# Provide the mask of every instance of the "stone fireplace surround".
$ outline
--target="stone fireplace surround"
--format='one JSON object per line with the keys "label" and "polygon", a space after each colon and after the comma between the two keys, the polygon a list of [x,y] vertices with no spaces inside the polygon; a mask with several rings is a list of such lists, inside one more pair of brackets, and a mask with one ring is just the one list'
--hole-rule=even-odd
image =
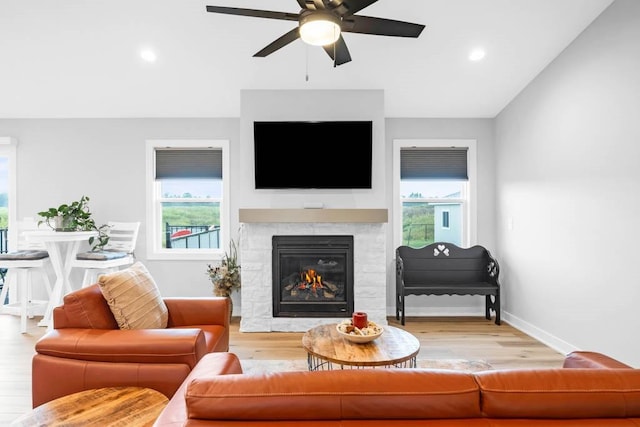
{"label": "stone fireplace surround", "polygon": [[317,325],[342,321],[345,317],[339,318],[273,317],[272,296],[272,235],[354,235],[354,311],[365,311],[371,320],[386,325],[386,237],[387,209],[240,209],[240,222],[242,226],[240,241],[240,257],[242,264],[241,311],[240,332],[303,332]]}

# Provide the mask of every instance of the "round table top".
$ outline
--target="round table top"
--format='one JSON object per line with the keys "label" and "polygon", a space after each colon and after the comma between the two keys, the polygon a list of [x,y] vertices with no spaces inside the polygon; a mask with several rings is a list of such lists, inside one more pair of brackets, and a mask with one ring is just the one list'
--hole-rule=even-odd
{"label": "round table top", "polygon": [[168,402],[167,397],[156,390],[140,387],[109,387],[105,388],[93,389],[83,391],[59,398],[41,405],[14,421],[11,426],[91,426],[152,426],[155,421]]}
{"label": "round table top", "polygon": [[97,236],[99,232],[93,231],[64,231],[46,230],[41,230],[25,231],[24,235],[27,240],[34,241],[45,241],[65,242],[85,240],[93,236]]}
{"label": "round table top", "polygon": [[342,365],[363,366],[379,366],[396,365],[416,357],[420,348],[419,340],[411,334],[401,329],[390,326],[383,326],[384,330],[383,335],[368,343],[354,343],[339,335],[336,328],[337,323],[321,325],[311,329],[302,336],[302,345],[308,353],[321,359]]}

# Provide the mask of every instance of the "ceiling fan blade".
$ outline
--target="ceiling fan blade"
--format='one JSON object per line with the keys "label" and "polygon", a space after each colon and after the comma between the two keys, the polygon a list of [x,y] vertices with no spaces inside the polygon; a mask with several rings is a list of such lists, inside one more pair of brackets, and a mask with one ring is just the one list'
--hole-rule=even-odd
{"label": "ceiling fan blade", "polygon": [[351,16],[363,9],[378,1],[379,0],[343,0],[340,4],[333,9],[340,14],[343,18]]}
{"label": "ceiling fan blade", "polygon": [[304,0],[297,0],[297,1],[299,5],[302,9],[306,9],[307,8],[306,1]]}
{"label": "ceiling fan blade", "polygon": [[296,27],[271,43],[257,53],[252,56],[256,57],[265,57],[299,38],[299,29],[300,28]]}
{"label": "ceiling fan blade", "polygon": [[260,10],[228,7],[212,6],[206,6],[207,12],[227,14],[234,15],[255,17],[294,21],[298,21],[300,14],[283,12]]}
{"label": "ceiling fan blade", "polygon": [[[351,57],[349,51],[345,42],[341,35],[338,40],[334,44],[323,46],[324,49],[334,62],[335,66],[341,65],[351,61]],[[335,49],[335,57],[334,54],[334,47]]]}
{"label": "ceiling fan blade", "polygon": [[408,37],[412,37],[417,38],[425,27],[424,25],[388,19],[356,15],[342,21],[342,31],[347,32],[387,36]]}

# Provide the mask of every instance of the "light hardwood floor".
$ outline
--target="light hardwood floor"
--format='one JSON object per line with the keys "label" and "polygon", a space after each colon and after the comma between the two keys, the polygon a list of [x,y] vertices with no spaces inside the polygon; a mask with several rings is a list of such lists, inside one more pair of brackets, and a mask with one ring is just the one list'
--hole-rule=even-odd
{"label": "light hardwood floor", "polygon": [[[561,367],[564,356],[505,323],[499,326],[481,317],[455,317],[451,318],[407,318],[404,328],[393,318],[389,318],[389,325],[403,328],[417,337],[421,344],[418,359],[465,359],[486,361],[494,368],[528,368]],[[0,315],[0,426],[6,425],[31,409],[31,359],[34,353],[34,343],[45,333],[45,328],[37,326],[38,317],[29,321],[27,334],[19,333],[19,317],[10,315]],[[242,359],[306,359],[306,354],[301,345],[302,333],[275,332],[271,333],[239,333],[239,319],[234,317],[231,328],[230,349]]]}

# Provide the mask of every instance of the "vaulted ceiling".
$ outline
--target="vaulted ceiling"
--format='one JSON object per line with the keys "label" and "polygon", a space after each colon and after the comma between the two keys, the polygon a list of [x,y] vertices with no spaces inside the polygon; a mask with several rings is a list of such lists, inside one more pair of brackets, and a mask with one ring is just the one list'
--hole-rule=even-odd
{"label": "vaulted ceiling", "polygon": [[[418,39],[345,33],[344,37],[353,60],[336,68],[322,48],[307,46],[299,39],[265,58],[255,58],[251,55],[296,26],[296,22],[206,13],[207,4],[298,13],[300,9],[297,0],[60,0],[0,0],[0,118],[31,117],[238,117],[240,113],[240,89],[384,89],[386,117],[494,117],[613,1],[609,0],[379,0],[358,14],[419,23],[427,26]],[[471,50],[480,47],[487,53],[482,61],[468,60]],[[146,63],[140,56],[141,49],[152,49],[157,60]]]}

